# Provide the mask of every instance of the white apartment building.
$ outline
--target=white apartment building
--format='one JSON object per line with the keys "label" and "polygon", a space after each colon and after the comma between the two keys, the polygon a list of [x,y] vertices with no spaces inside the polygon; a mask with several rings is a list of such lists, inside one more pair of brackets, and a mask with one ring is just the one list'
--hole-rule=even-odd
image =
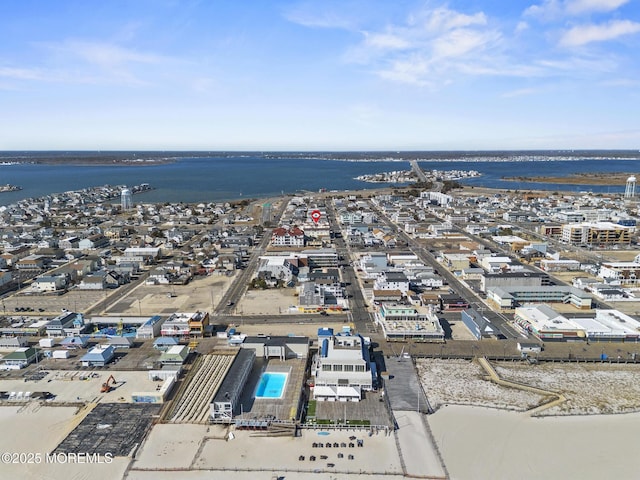
{"label": "white apartment building", "polygon": [[312,371],[315,377],[313,391],[314,399],[321,401],[360,401],[364,390],[373,390],[376,373],[369,356],[369,350],[362,336],[345,333],[334,335],[332,328],[320,328],[318,332],[318,339],[319,351],[314,360]]}
{"label": "white apartment building", "polygon": [[289,229],[282,227],[280,227],[273,230],[271,242],[272,246],[299,247],[304,247],[305,243],[305,234],[300,228],[294,227]]}
{"label": "white apartment building", "polygon": [[606,262],[601,265],[598,276],[610,282],[625,286],[635,286],[640,285],[640,263],[634,262]]}

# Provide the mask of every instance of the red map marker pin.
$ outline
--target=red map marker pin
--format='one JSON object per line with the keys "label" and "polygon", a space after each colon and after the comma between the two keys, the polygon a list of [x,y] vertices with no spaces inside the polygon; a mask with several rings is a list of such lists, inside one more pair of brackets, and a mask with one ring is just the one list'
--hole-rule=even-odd
{"label": "red map marker pin", "polygon": [[321,213],[320,211],[316,209],[317,210],[313,210],[310,215],[313,221],[317,224],[319,221],[321,217]]}

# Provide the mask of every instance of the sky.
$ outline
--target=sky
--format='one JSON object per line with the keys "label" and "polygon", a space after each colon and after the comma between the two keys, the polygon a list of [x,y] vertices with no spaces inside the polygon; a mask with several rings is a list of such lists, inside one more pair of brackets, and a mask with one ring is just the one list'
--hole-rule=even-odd
{"label": "sky", "polygon": [[200,0],[3,0],[0,4],[0,150],[486,150],[509,149],[640,149],[640,0],[434,0],[315,0]]}

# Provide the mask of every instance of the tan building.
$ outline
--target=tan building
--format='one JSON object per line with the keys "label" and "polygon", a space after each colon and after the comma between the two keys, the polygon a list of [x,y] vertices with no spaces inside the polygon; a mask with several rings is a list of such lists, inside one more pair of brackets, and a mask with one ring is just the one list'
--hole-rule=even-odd
{"label": "tan building", "polygon": [[585,244],[597,246],[605,246],[619,244],[629,245],[631,238],[631,228],[629,227],[609,222],[598,222],[596,223],[585,222],[576,224],[566,224],[562,226],[562,240],[571,244]]}

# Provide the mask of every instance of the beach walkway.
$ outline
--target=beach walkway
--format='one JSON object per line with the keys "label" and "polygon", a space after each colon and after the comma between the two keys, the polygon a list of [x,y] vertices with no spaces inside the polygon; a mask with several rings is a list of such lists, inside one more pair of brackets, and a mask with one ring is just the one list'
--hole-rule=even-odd
{"label": "beach walkway", "polygon": [[409,477],[422,478],[445,479],[448,475],[429,425],[428,418],[425,414],[431,412],[428,400],[422,388],[413,360],[403,356],[387,357],[385,364],[390,378],[384,382],[384,387],[397,428],[394,433],[399,456],[404,474]]}
{"label": "beach walkway", "polygon": [[534,416],[547,409],[559,405],[567,400],[562,394],[517,382],[501,379],[491,364],[486,357],[477,357],[478,362],[487,373],[490,380],[499,385],[531,392],[546,397],[552,397],[552,400],[543,404],[526,411],[527,415]]}

